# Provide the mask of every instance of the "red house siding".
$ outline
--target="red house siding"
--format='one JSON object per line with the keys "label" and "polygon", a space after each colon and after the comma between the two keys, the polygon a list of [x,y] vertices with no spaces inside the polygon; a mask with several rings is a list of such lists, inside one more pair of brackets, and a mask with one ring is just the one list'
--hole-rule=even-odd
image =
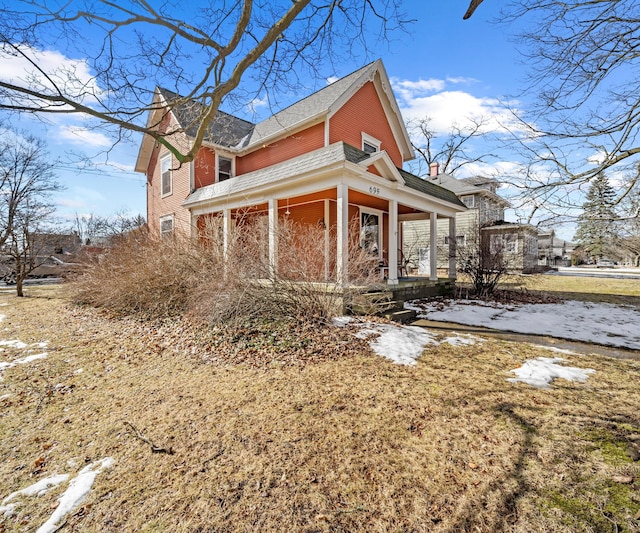
{"label": "red house siding", "polygon": [[335,142],[342,141],[360,149],[362,148],[362,132],[374,137],[381,142],[381,150],[386,150],[396,166],[401,167],[403,162],[401,154],[396,142],[374,85],[372,82],[368,82],[330,118],[330,132],[329,139],[331,144]]}
{"label": "red house siding", "polygon": [[324,146],[324,123],[320,123],[306,129],[284,138],[278,139],[270,143],[266,146],[244,156],[236,158],[236,175],[240,175],[272,165],[304,154]]}

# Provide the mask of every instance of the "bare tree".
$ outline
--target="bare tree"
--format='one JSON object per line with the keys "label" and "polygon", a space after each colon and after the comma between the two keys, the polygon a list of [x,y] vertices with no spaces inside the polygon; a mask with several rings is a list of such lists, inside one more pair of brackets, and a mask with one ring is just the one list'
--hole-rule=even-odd
{"label": "bare tree", "polygon": [[441,172],[453,174],[466,165],[473,163],[483,163],[495,155],[482,151],[475,154],[472,148],[473,144],[486,139],[487,133],[483,130],[489,121],[481,117],[471,117],[466,121],[466,125],[452,124],[447,135],[441,135],[433,129],[430,116],[418,120],[410,121],[408,127],[412,133],[412,145],[418,156],[413,170],[419,175],[428,174],[430,163],[438,162]]}
{"label": "bare tree", "polygon": [[83,244],[94,244],[98,241],[108,241],[114,238],[143,227],[146,223],[145,219],[140,214],[132,216],[122,211],[110,216],[105,216],[93,214],[85,215],[81,216],[76,214],[74,225],[74,230]]}
{"label": "bare tree", "polygon": [[18,296],[22,296],[22,283],[28,274],[40,264],[38,257],[40,251],[47,243],[47,239],[43,237],[46,232],[45,228],[50,226],[50,217],[54,210],[50,201],[52,194],[61,189],[55,177],[54,171],[55,165],[47,159],[44,143],[35,137],[5,130],[0,145],[0,248],[16,281]]}
{"label": "bare tree", "polygon": [[[576,191],[605,171],[610,176],[627,176],[626,186],[619,189],[616,201],[622,201],[639,184],[640,130],[640,102],[638,95],[640,53],[640,14],[636,0],[612,0],[555,2],[551,0],[516,0],[504,7],[502,20],[508,24],[516,21],[525,23],[527,30],[521,34],[521,51],[526,55],[532,68],[529,89],[537,95],[537,104],[523,120],[522,126],[528,126],[530,134],[520,147],[531,162],[527,172],[523,173],[521,187],[537,199],[540,205],[554,201],[560,209],[564,201],[575,204]],[[559,189],[568,190],[568,195],[551,192]]]}
{"label": "bare tree", "polygon": [[[193,159],[221,105],[237,108],[265,95],[285,92],[304,80],[317,79],[320,66],[337,61],[341,53],[350,56],[367,51],[370,40],[386,40],[390,32],[406,25],[397,0],[300,0],[277,2],[270,0],[211,0],[202,7],[193,7],[187,2],[151,2],[139,0],[123,3],[108,0],[59,2],[40,0],[17,0],[5,4],[0,10],[0,59],[17,59],[28,66],[26,77],[0,80],[0,108],[43,116],[59,114],[78,114],[94,118],[103,126],[111,126],[119,137],[133,132],[148,134],[169,149],[182,164]],[[164,115],[173,108],[192,104],[195,111],[191,126],[195,131],[192,144],[185,148],[171,140],[175,130],[157,128],[163,117],[151,124],[145,122],[150,110],[161,109]],[[50,70],[42,56],[48,48],[73,58],[82,53],[84,58]],[[168,111],[161,102],[151,103],[155,86],[162,86],[184,96],[171,101]],[[251,93],[239,87],[242,78],[252,78]]]}

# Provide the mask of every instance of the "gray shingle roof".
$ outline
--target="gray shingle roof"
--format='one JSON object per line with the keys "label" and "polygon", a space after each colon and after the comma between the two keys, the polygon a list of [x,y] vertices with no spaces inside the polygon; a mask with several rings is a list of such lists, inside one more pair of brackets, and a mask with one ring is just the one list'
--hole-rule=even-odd
{"label": "gray shingle roof", "polygon": [[[252,123],[219,110],[209,125],[205,139],[207,141],[221,146],[234,147],[247,139],[256,126]],[[171,108],[178,122],[188,136],[194,137],[202,118],[202,105],[195,101],[181,103]],[[161,95],[170,105],[181,98],[178,94],[163,88],[159,88]]]}
{"label": "gray shingle roof", "polygon": [[[221,111],[216,114],[208,129],[206,140],[222,146],[239,149],[258,144],[273,136],[290,129],[303,122],[328,111],[367,70],[374,68],[375,61],[334,82],[278,112],[258,124],[252,123]],[[201,118],[202,106],[198,101],[182,102],[175,106],[172,111],[181,126],[189,136],[194,136]],[[160,93],[169,104],[180,99],[179,95],[167,89],[159,88]]]}
{"label": "gray shingle roof", "polygon": [[464,206],[455,193],[430,181],[421,178],[402,169],[398,169],[404,180],[407,186],[413,189],[456,205]]}

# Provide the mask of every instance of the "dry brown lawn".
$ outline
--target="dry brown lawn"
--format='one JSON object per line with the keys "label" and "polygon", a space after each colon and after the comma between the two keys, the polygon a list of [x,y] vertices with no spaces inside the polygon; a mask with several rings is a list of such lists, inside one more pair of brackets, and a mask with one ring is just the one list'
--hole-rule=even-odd
{"label": "dry brown lawn", "polygon": [[[570,365],[597,370],[585,383],[558,380],[548,391],[505,381],[527,358],[558,355],[539,347],[492,340],[469,346],[428,347],[415,367],[399,366],[375,355],[347,330],[281,325],[274,336],[267,327],[238,333],[232,339],[178,322],[154,324],[109,318],[95,311],[71,307],[60,289],[42,288],[21,299],[0,293],[1,339],[19,339],[27,343],[49,341],[47,358],[4,370],[0,387],[0,498],[53,474],[75,473],[86,464],[110,456],[115,464],[99,474],[87,499],[66,518],[62,531],[103,532],[289,531],[294,532],[338,532],[507,531],[511,532],[640,531],[640,463],[634,453],[640,446],[640,362],[586,355],[564,355]],[[0,532],[35,531],[51,515],[64,485],[44,495],[20,498],[12,516],[0,516]],[[24,353],[7,346],[0,353],[0,361],[12,361]],[[173,453],[153,453],[150,441],[159,449]]]}

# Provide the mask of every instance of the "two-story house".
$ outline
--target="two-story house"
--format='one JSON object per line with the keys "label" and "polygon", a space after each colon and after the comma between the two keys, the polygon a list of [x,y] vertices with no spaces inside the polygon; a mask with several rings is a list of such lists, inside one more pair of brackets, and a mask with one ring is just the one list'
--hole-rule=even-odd
{"label": "two-story house", "polygon": [[[474,177],[463,179],[457,179],[447,173],[440,173],[438,163],[431,163],[428,181],[452,191],[468,209],[456,215],[456,232],[455,239],[457,247],[478,246],[484,239],[494,249],[500,249],[508,259],[509,267],[512,271],[531,272],[535,270],[538,262],[537,237],[537,229],[531,225],[505,222],[505,209],[511,205],[497,194],[499,183],[494,179],[482,177]],[[407,224],[404,229],[403,254],[407,262],[412,265],[421,276],[428,273],[431,244],[429,238],[431,230],[429,221],[418,221]],[[451,257],[450,246],[451,239],[447,226],[438,221],[437,228],[437,252],[439,268],[447,268]]]}
{"label": "two-story house", "polygon": [[[268,231],[268,253],[273,265],[278,256],[277,227],[284,217],[301,224],[311,224],[325,228],[325,240],[336,239],[326,249],[324,261],[338,267],[325,270],[335,272],[339,283],[347,283],[349,230],[356,222],[361,240],[386,267],[384,272],[390,284],[398,282],[404,223],[415,220],[443,220],[454,237],[456,214],[466,209],[454,193],[434,182],[424,180],[402,170],[403,163],[415,156],[382,61],[378,60],[332,83],[257,124],[220,112],[216,116],[194,161],[180,166],[170,151],[149,136],[143,138],[135,168],[147,176],[147,219],[150,230],[157,233],[194,232],[205,217],[216,217],[223,229],[223,239],[246,212],[263,218]],[[197,126],[192,119],[196,104],[173,106],[176,94],[157,88],[149,123],[177,131],[173,136],[174,142],[186,148]],[[436,258],[434,253],[428,275],[437,280]],[[455,278],[455,266],[452,262],[449,274]],[[436,244],[436,233],[429,237]]]}

